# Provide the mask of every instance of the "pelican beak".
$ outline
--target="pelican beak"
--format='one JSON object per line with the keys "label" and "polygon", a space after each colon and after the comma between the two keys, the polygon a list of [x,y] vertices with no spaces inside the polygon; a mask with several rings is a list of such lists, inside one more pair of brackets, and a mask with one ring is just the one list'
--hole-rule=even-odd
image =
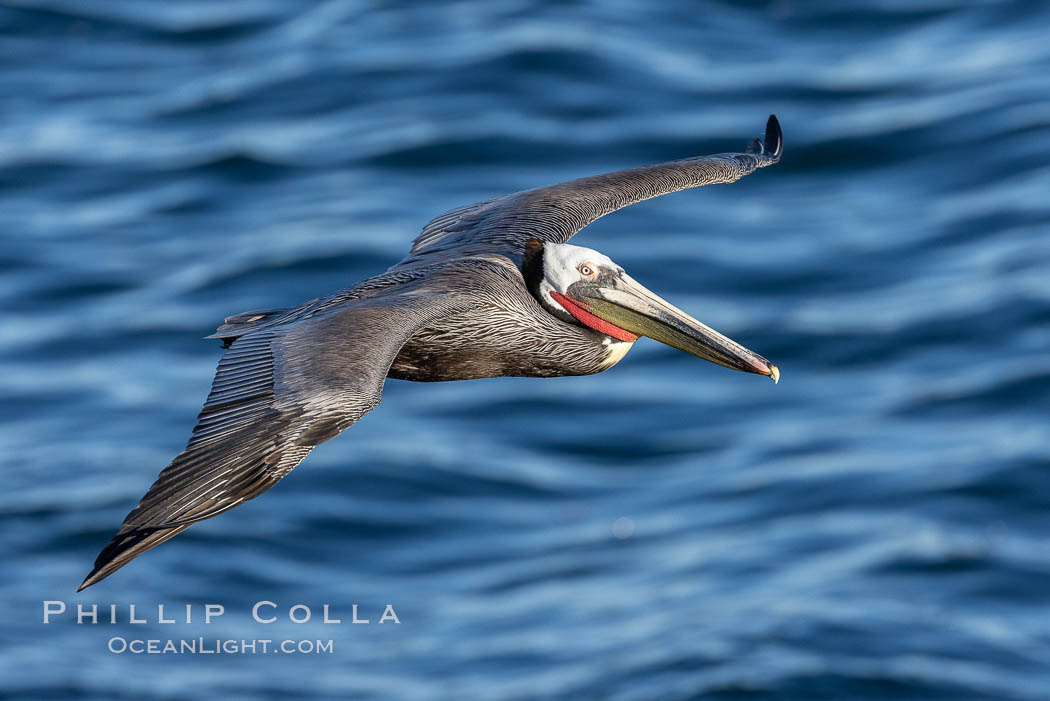
{"label": "pelican beak", "polygon": [[779,369],[766,359],[707,326],[654,294],[622,271],[609,271],[603,273],[595,283],[579,282],[569,287],[568,294],[587,311],[608,323],[637,336],[645,336],[709,361],[735,370],[766,375],[772,378],[775,383],[779,380]]}

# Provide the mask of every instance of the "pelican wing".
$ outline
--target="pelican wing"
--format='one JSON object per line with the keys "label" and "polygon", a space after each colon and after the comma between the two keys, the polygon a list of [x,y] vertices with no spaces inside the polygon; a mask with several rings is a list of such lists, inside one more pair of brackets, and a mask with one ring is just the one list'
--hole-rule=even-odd
{"label": "pelican wing", "polygon": [[[265,492],[298,465],[316,445],[337,435],[378,405],[387,372],[402,345],[422,326],[442,316],[466,310],[483,298],[486,280],[497,267],[480,265],[475,259],[440,266],[401,285],[364,285],[355,292],[335,295],[331,304],[309,304],[283,316],[280,324],[260,327],[232,340],[219,363],[212,388],[185,449],[162,471],[138,505],[127,516],[115,537],[103,548],[80,590],[101,580],[147,550],[175,536],[195,522],[217,515]],[[471,285],[462,285],[462,268],[469,265]]]}
{"label": "pelican wing", "polygon": [[755,138],[744,153],[732,153],[698,157],[604,174],[524,191],[451,210],[428,223],[414,242],[410,256],[399,265],[406,265],[439,253],[469,254],[486,251],[521,254],[528,239],[537,238],[548,242],[563,243],[596,219],[629,205],[660,195],[705,185],[731,183],[761,168],[778,162],[782,151],[782,133],[775,116],[770,115],[764,139]]}

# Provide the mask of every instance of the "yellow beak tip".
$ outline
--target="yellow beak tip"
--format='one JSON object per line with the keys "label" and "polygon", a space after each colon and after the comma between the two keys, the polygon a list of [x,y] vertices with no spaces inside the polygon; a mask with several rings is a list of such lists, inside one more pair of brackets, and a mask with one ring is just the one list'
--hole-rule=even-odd
{"label": "yellow beak tip", "polygon": [[769,375],[772,379],[775,385],[779,382],[780,372],[777,366],[770,364],[770,371]]}

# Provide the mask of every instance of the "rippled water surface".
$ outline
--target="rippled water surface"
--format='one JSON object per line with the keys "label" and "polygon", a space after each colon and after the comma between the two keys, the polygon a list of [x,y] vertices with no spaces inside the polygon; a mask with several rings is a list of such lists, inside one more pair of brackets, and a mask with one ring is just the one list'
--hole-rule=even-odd
{"label": "rippled water surface", "polygon": [[[445,3],[157,2],[27,0],[0,4],[0,454],[3,467],[0,690],[4,698],[164,699],[223,698],[1050,699],[1050,46],[1046,3],[858,2],[746,2]],[[651,200],[597,222],[574,241],[600,249],[655,291],[780,365],[779,387],[643,340],[618,367],[597,376],[551,380],[506,379],[440,384],[388,383],[382,405],[261,498],[195,527],[80,595],[72,593],[102,545],[189,434],[221,353],[218,342],[202,340],[227,314],[297,304],[381,271],[399,259],[426,220],[460,203],[616,168],[742,148],[775,111],[786,138],[783,162],[736,183]],[[333,639],[333,655],[133,655],[106,652],[110,638]],[[42,600],[120,605],[119,624],[40,623]],[[194,606],[193,623],[157,624],[156,604]],[[263,599],[279,604],[277,624],[254,624],[249,609]],[[311,605],[310,623],[288,623],[288,607]],[[227,614],[204,626],[203,604],[224,604]],[[402,622],[377,623],[388,602]],[[151,622],[127,623],[132,602]],[[320,623],[323,603],[343,625]],[[350,624],[353,603],[370,625]]]}

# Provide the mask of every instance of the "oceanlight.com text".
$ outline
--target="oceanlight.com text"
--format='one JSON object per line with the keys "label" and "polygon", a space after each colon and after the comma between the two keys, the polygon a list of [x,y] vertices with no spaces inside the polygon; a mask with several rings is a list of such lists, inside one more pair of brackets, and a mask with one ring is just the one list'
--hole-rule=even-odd
{"label": "oceanlight.com text", "polygon": [[334,640],[302,640],[242,639],[223,639],[202,637],[187,639],[143,639],[115,636],[110,638],[107,645],[108,651],[114,654],[222,654],[230,655],[257,654],[334,654]]}

